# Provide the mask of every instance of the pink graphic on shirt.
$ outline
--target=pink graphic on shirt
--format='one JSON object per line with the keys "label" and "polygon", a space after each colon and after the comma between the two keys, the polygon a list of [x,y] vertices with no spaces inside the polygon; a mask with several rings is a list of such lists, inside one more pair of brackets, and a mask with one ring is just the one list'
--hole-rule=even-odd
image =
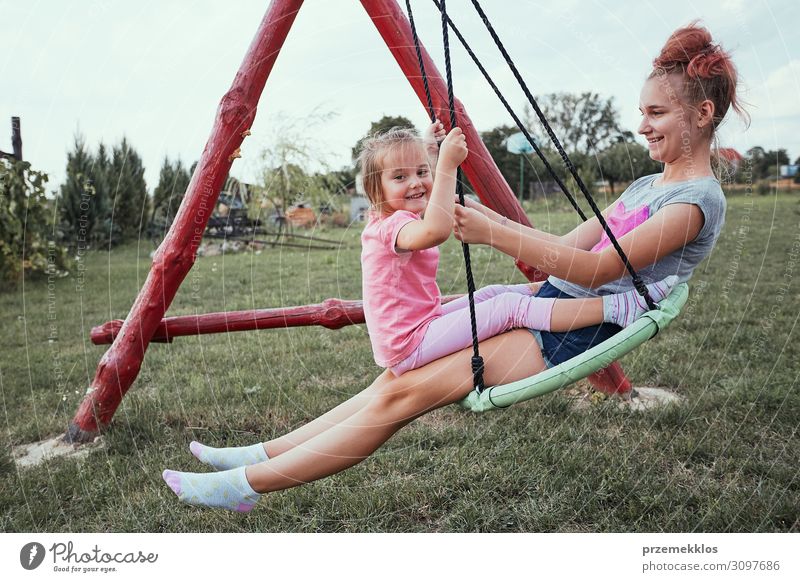
{"label": "pink graphic on shirt", "polygon": [[[637,227],[649,218],[649,207],[646,205],[639,208],[627,211],[623,203],[619,201],[612,211],[606,218],[606,222],[617,239],[620,238]],[[598,252],[611,244],[609,237],[603,232],[601,239],[591,250],[591,252]]]}

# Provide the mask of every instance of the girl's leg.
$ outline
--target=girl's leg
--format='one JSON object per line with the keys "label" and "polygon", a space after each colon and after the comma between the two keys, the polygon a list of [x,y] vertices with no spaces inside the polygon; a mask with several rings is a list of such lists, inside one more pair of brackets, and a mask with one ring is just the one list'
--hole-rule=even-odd
{"label": "girl's leg", "polygon": [[[336,473],[356,464],[371,454],[398,430],[425,412],[462,399],[472,388],[470,365],[471,353],[464,351],[407,374],[372,386],[368,402],[349,418],[273,459],[251,466],[215,473],[198,474],[164,471],[164,478],[181,500],[193,504],[249,511],[261,493],[288,488]],[[510,382],[532,375],[546,368],[538,346],[528,331],[516,331],[487,341],[481,347],[486,363],[485,378],[489,384]]]}
{"label": "girl's leg", "polygon": [[[506,292],[486,299],[475,306],[477,333],[480,342],[515,328],[549,329],[550,321],[550,312],[556,300],[552,298],[540,298],[514,292]],[[411,355],[391,370],[399,376],[410,370],[415,369],[472,345],[472,329],[469,310],[465,307],[442,316],[431,322],[420,345]]]}
{"label": "girl's leg", "polygon": [[[379,390],[397,377],[389,371],[385,371],[367,389],[349,399],[327,413],[287,434],[262,444],[269,458],[273,458],[293,448],[348,418],[367,404],[372,393]],[[503,293],[511,292],[531,296],[534,292],[534,287],[539,284],[521,284],[517,285],[493,285],[484,287],[475,292],[475,303],[480,303]],[[462,304],[462,307],[468,307],[468,301],[466,297],[462,297],[443,306],[446,310],[454,304]],[[454,349],[447,354],[458,350]]]}
{"label": "girl's leg", "polygon": [[[473,388],[470,367],[471,352],[463,351],[389,381],[373,392],[367,404],[346,420],[313,437],[302,444],[269,461],[246,467],[247,480],[254,490],[260,493],[279,490],[305,483],[339,472],[356,464],[371,454],[401,428],[426,412],[462,400]],[[545,365],[538,347],[531,334],[523,330],[493,338],[481,345],[486,365],[485,377],[488,384],[506,383],[530,376],[544,369]]]}
{"label": "girl's leg", "polygon": [[369,387],[323,415],[291,432],[269,441],[248,446],[221,448],[214,448],[192,440],[190,450],[197,459],[217,470],[227,470],[264,461],[281,454],[346,419],[366,405],[371,394],[396,376],[386,370]]}
{"label": "girl's leg", "polygon": [[[549,331],[562,332],[598,324],[605,322],[614,323],[622,327],[628,326],[649,309],[645,301],[635,289],[624,293],[608,295],[596,298],[578,299],[556,299],[552,309]],[[670,276],[661,281],[647,285],[648,291],[654,301],[659,302],[668,296],[672,289],[678,283],[678,277]]]}
{"label": "girl's leg", "polygon": [[284,435],[263,443],[264,448],[269,458],[273,458],[301,444],[317,435],[342,422],[366,406],[375,393],[380,391],[388,384],[397,377],[386,369],[369,387],[319,417]]}
{"label": "girl's leg", "polygon": [[[521,293],[507,292],[488,298],[484,294],[484,300],[475,306],[477,334],[479,342],[514,328],[523,328],[559,332],[595,325],[606,321],[622,326],[628,325],[649,308],[635,290],[625,293],[597,298],[581,299],[568,299],[540,298]],[[449,313],[431,322],[422,341],[415,352],[391,370],[400,375],[469,346],[472,342],[472,328],[468,309],[464,308]],[[647,286],[651,296],[657,302],[666,297],[678,279],[673,277]]]}
{"label": "girl's leg", "polygon": [[556,299],[552,309],[550,323],[550,332],[563,332],[599,324],[603,322],[603,300],[601,296],[596,298],[574,299]]}
{"label": "girl's leg", "polygon": [[[505,285],[491,285],[483,287],[475,291],[474,296],[474,303],[478,304],[504,293],[517,293],[528,296],[534,295],[541,283],[525,283],[527,284]],[[442,305],[443,315],[448,314],[461,309],[468,309],[469,302],[468,294]]]}

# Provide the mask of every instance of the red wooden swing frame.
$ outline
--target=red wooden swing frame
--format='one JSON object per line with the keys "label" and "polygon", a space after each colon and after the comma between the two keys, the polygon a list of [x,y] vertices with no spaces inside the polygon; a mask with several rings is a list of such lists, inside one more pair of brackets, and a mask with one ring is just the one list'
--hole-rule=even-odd
{"label": "red wooden swing frame", "polygon": [[[227,175],[255,118],[259,98],[303,0],[272,0],[229,90],[221,100],[211,133],[172,226],[154,255],[152,267],[124,323],[110,322],[92,332],[95,343],[113,342],[98,364],[95,377],[69,427],[65,439],[75,443],[91,441],[110,422],[121,401],[139,373],[146,349],[151,341],[169,341],[177,335],[233,331],[299,325],[323,325],[334,328],[364,321],[360,303],[331,299],[319,305],[276,310],[210,314],[195,317],[162,319],[194,262],[205,228]],[[530,222],[490,155],[460,101],[456,101],[457,116],[470,146],[470,153],[461,167],[483,203],[512,220],[530,226]],[[396,0],[360,0],[423,105],[426,99],[409,22]],[[436,115],[446,125],[450,124],[446,84],[424,47],[420,45]],[[595,387],[607,393],[628,392],[632,387],[618,363],[590,377]],[[546,274],[517,261],[517,266],[530,281],[542,280]]]}

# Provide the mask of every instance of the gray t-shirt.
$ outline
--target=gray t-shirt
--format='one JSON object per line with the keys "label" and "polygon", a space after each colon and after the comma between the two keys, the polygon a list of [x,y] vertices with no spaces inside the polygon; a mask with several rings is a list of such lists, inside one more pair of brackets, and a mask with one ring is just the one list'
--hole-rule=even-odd
{"label": "gray t-shirt", "polygon": [[[706,177],[658,186],[653,183],[662,174],[656,174],[640,178],[631,184],[621,196],[607,218],[608,225],[618,239],[638,226],[669,204],[686,203],[698,206],[703,213],[704,223],[697,237],[691,242],[655,263],[637,271],[645,283],[657,282],[670,275],[678,275],[680,283],[687,281],[696,267],[711,251],[721,231],[724,222],[726,203],[720,184],[716,178]],[[633,288],[631,277],[627,275],[595,289],[587,288],[552,276],[547,280],[558,289],[574,297],[591,297],[627,291]],[[597,252],[611,244],[604,232],[601,241],[590,250]]]}

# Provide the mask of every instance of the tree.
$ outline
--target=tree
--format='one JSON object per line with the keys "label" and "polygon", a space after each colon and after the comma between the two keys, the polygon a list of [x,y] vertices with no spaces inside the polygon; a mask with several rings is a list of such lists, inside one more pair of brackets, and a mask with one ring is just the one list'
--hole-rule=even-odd
{"label": "tree", "polygon": [[633,142],[621,141],[608,147],[598,155],[597,160],[602,178],[608,182],[611,195],[615,194],[615,185],[620,182],[631,181],[645,175],[659,172],[662,166],[650,158],[648,150],[644,147]]}
{"label": "tree", "polygon": [[152,209],[149,223],[159,222],[168,226],[172,223],[188,187],[191,177],[188,171],[179,159],[173,164],[166,156],[159,175],[159,182],[153,192]]}
{"label": "tree", "polygon": [[[328,155],[323,146],[314,136],[314,126],[330,121],[334,114],[315,111],[300,120],[281,117],[275,121],[273,135],[269,145],[262,152],[262,176],[263,186],[259,190],[259,195],[275,206],[285,210],[290,206],[301,201],[317,205],[330,203],[331,192],[322,176],[329,170],[326,160]],[[322,170],[314,172],[310,170],[313,166]]]}
{"label": "tree", "polygon": [[113,147],[109,176],[113,203],[112,210],[113,229],[119,232],[123,239],[139,238],[145,218],[149,216],[147,190],[144,178],[144,169],[141,158],[124,137],[120,144]]}
{"label": "tree", "polygon": [[[794,179],[794,183],[796,183],[800,184],[800,172],[799,172],[795,175]],[[800,157],[799,157],[794,161],[794,165],[799,166],[800,166]]]}
{"label": "tree", "polygon": [[68,267],[67,250],[54,239],[54,213],[49,209],[45,193],[45,186],[48,179],[46,174],[32,169],[30,163],[11,159],[0,158],[0,282],[16,284],[25,273],[43,273],[57,277]]}
{"label": "tree", "polygon": [[[580,94],[564,93],[552,93],[536,98],[541,110],[567,153],[578,152],[587,155],[601,151],[618,140],[620,135],[633,135],[621,129],[619,123],[619,116],[612,97],[606,99],[602,98],[597,93],[585,92]],[[533,112],[526,106],[523,120],[539,144],[550,144],[550,138]]]}
{"label": "tree", "polygon": [[345,194],[351,189],[355,187],[355,168],[352,166],[346,166],[336,170],[332,170],[325,173],[319,173],[317,177],[325,189],[332,194],[341,195]]}
{"label": "tree", "polygon": [[480,136],[495,163],[508,184],[516,184],[519,180],[519,170],[520,156],[509,152],[506,147],[506,139],[518,131],[517,127],[506,125],[501,125],[484,132],[481,132]]}
{"label": "tree", "polygon": [[109,174],[111,162],[108,155],[105,144],[101,142],[94,160],[92,171],[92,183],[95,191],[96,221],[93,233],[93,240],[99,243],[106,243],[113,240],[113,235],[111,217],[111,187]]}
{"label": "tree", "polygon": [[80,134],[75,134],[74,139],[73,151],[68,153],[66,171],[66,180],[61,186],[58,207],[65,238],[70,246],[75,247],[89,245],[96,237],[95,229],[102,222],[106,212],[106,199],[105,178],[102,171],[86,147],[84,139]]}
{"label": "tree", "polygon": [[761,146],[755,146],[747,151],[747,162],[751,170],[753,180],[776,178],[778,173],[779,165],[789,165],[789,158],[786,149],[771,150],[767,151]]}
{"label": "tree", "polygon": [[356,160],[361,151],[362,143],[369,137],[378,133],[383,133],[395,127],[404,128],[415,129],[413,122],[402,116],[383,116],[380,120],[371,123],[370,128],[366,135],[359,140],[352,149],[352,159]]}

